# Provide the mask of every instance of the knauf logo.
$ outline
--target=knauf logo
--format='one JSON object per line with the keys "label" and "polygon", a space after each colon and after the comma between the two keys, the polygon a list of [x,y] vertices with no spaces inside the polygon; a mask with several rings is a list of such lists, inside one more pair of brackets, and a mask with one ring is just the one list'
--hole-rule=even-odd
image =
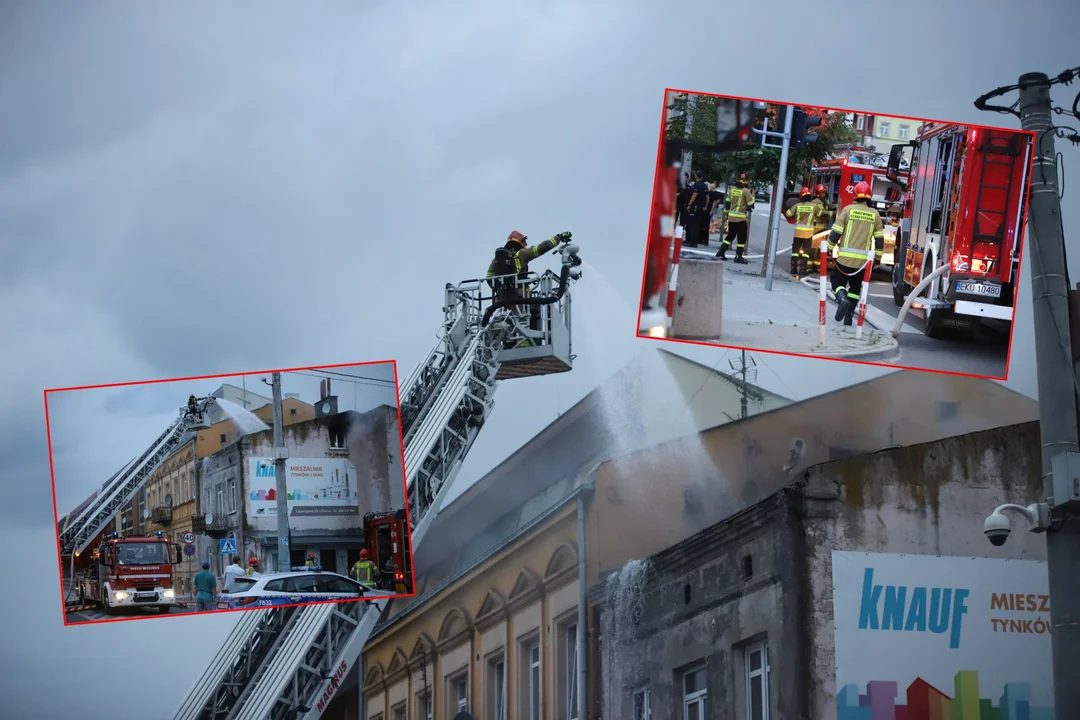
{"label": "knauf logo", "polygon": [[874,569],[865,568],[859,622],[859,630],[890,630],[908,632],[931,632],[937,634],[949,633],[950,648],[957,649],[960,643],[963,616],[969,611],[966,602],[970,594],[969,589],[935,588],[899,585],[874,585]]}
{"label": "knauf logo", "polygon": [[275,466],[270,463],[261,462],[256,465],[255,477],[260,478],[271,478],[275,477]]}

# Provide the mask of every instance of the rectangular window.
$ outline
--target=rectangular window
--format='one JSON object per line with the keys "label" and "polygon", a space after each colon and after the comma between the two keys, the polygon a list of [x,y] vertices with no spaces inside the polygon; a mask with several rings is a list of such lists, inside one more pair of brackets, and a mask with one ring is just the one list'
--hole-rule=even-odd
{"label": "rectangular window", "polygon": [[215,512],[219,515],[222,515],[224,512],[224,486],[219,484],[217,487],[217,492]]}
{"label": "rectangular window", "polygon": [[768,648],[766,643],[758,643],[747,648],[746,657],[747,687],[747,710],[746,717],[750,720],[769,720],[769,689],[770,671],[768,655]]}
{"label": "rectangular window", "polygon": [[345,437],[343,430],[340,426],[328,428],[329,442],[329,448],[333,450],[346,450]]}
{"label": "rectangular window", "polygon": [[499,657],[489,660],[487,683],[488,683],[486,717],[490,720],[507,720],[506,711],[506,679],[505,672],[506,668],[504,658],[500,655]]}
{"label": "rectangular window", "polygon": [[454,713],[468,710],[468,670],[447,678],[446,683],[446,693],[447,705],[451,718]]}
{"label": "rectangular window", "polygon": [[634,704],[634,711],[633,720],[651,720],[651,694],[649,689],[645,688],[635,692],[633,700]]}
{"label": "rectangular window", "polygon": [[182,481],[182,494],[179,495],[178,499],[178,503],[186,502],[188,493],[188,488],[186,475]]}
{"label": "rectangular window", "polygon": [[392,709],[392,716],[393,720],[407,720],[407,715],[406,706],[403,702]]}
{"label": "rectangular window", "polygon": [[541,698],[542,689],[541,684],[541,653],[539,637],[534,635],[520,643],[520,660],[517,665],[519,674],[518,706],[519,710],[518,716],[524,720],[541,720],[541,711],[542,707]]}
{"label": "rectangular window", "polygon": [[902,139],[907,139],[910,134],[910,125],[900,125],[898,128],[898,137]]}
{"label": "rectangular window", "polygon": [[699,666],[683,672],[683,720],[707,720],[706,708],[707,688],[704,666]]}
{"label": "rectangular window", "polygon": [[417,717],[421,720],[433,720],[433,704],[429,696],[426,692],[422,692],[416,695],[415,706]]}
{"label": "rectangular window", "polygon": [[189,500],[194,501],[196,498],[196,493],[195,470],[189,471],[190,491]]}
{"label": "rectangular window", "polygon": [[881,122],[879,126],[879,133],[878,133],[880,137],[888,137],[890,133],[891,127],[891,122]]}
{"label": "rectangular window", "polygon": [[577,624],[571,624],[566,627],[564,632],[565,646],[565,684],[566,712],[565,717],[569,720],[577,720],[578,716],[577,707],[577,672],[578,668],[577,661]]}
{"label": "rectangular window", "polygon": [[235,480],[229,479],[227,483],[228,511],[233,514],[236,510],[236,493]]}
{"label": "rectangular window", "polygon": [[866,123],[866,119],[864,115],[858,114],[856,117],[856,129],[859,131],[864,131]]}

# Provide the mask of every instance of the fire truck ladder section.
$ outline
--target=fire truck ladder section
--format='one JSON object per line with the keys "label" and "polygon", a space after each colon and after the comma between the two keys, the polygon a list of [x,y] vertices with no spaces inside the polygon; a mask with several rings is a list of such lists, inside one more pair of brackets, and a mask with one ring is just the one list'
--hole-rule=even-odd
{"label": "fire truck ladder section", "polygon": [[[1008,249],[1004,247],[1008,222],[1009,201],[1014,191],[1014,170],[1016,159],[1025,149],[1027,137],[1019,133],[996,134],[992,131],[984,131],[982,163],[979,172],[973,239],[973,247],[976,242],[992,243],[998,246],[998,262],[1004,263],[1019,257],[1019,243],[1016,244],[1006,260]],[[994,230],[985,231],[987,225]],[[992,179],[997,180],[999,184],[993,184]],[[1021,232],[1018,226],[1016,232]]]}
{"label": "fire truck ladder section", "polygon": [[186,435],[192,429],[206,426],[207,412],[215,401],[211,398],[204,398],[199,403],[195,412],[191,412],[185,407],[176,419],[142,455],[130,462],[107,482],[95,499],[72,517],[66,518],[60,531],[61,557],[70,557],[83,552],[107,526],[143,486],[160,463],[180,446]]}
{"label": "fire truck ladder section", "polygon": [[[401,411],[413,549],[416,553],[450,489],[454,479],[492,408],[498,380],[563,372],[571,370],[569,283],[581,277],[576,245],[564,245],[558,250],[563,257],[561,274],[530,275],[526,305],[496,300],[488,292],[486,279],[446,286],[445,320],[435,347],[411,374],[401,392]],[[342,681],[354,667],[388,600],[368,600],[245,611],[176,714],[174,720],[315,720],[321,716]]]}

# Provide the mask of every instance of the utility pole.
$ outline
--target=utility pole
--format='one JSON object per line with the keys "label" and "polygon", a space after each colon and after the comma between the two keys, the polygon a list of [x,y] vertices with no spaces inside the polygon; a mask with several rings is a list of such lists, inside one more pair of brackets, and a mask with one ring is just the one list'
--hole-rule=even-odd
{"label": "utility pole", "polygon": [[[740,415],[740,419],[744,419],[748,417],[748,400],[749,390],[747,380],[748,374],[756,364],[752,357],[748,360],[745,348],[741,353],[741,365],[736,371],[741,375],[741,381],[739,386],[740,402],[741,408]],[[729,363],[733,369],[736,369],[732,359]]]}
{"label": "utility pole", "polygon": [[789,106],[785,115],[779,172],[773,195],[773,208],[770,219],[768,250],[768,265],[765,281],[765,291],[771,291],[772,289],[778,241],[780,213],[776,209],[781,206],[784,189],[786,185],[786,176],[789,153],[791,142],[791,134],[795,110],[795,106]]}
{"label": "utility pole", "polygon": [[1027,225],[1030,261],[1032,265],[1032,290],[1045,501],[1050,507],[1051,521],[1046,533],[1049,583],[1055,717],[1080,719],[1080,683],[1075,682],[1080,665],[1080,572],[1076,572],[1080,549],[1080,481],[1076,480],[1080,466],[1080,435],[1077,418],[1077,364],[1073,357],[1070,333],[1070,300],[1057,178],[1057,168],[1049,78],[1045,73],[1028,73],[1019,78],[1019,113],[1023,129],[1035,132]]}
{"label": "utility pole", "polygon": [[275,456],[275,483],[277,512],[278,572],[288,572],[290,568],[290,536],[287,497],[287,465],[288,451],[284,444],[281,378],[281,374],[276,372],[272,374],[273,406],[273,414],[274,424],[273,433]]}
{"label": "utility pole", "polygon": [[744,348],[741,353],[741,377],[742,381],[741,388],[741,406],[740,415],[741,419],[746,419],[748,415],[747,386],[746,375],[747,375],[746,352]]}

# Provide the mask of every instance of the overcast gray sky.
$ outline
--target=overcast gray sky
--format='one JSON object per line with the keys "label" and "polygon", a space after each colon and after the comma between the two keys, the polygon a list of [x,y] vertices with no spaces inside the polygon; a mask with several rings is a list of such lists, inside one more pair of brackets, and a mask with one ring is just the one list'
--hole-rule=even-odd
{"label": "overcast gray sky", "polygon": [[[495,420],[484,432],[460,478],[467,484],[534,434],[627,357],[634,328],[663,91],[665,86],[958,121],[1016,126],[1013,118],[978,113],[973,98],[1032,69],[1054,74],[1077,63],[1074,32],[1080,18],[1075,0],[1044,0],[1020,4],[999,0],[915,1],[878,7],[865,1],[726,5],[713,2],[492,2],[360,4],[50,3],[7,1],[0,12],[0,332],[6,353],[0,384],[0,454],[6,479],[0,535],[9,558],[18,558],[17,591],[0,595],[4,645],[21,651],[0,653],[0,695],[13,718],[55,718],[77,700],[82,718],[156,718],[170,715],[236,618],[193,617],[63,628],[59,608],[42,390],[52,387],[396,358],[403,378],[433,345],[446,284],[483,273],[492,249],[515,227],[537,239],[570,229],[594,268],[576,291],[575,339],[579,367],[563,377],[508,382],[499,392]],[[848,364],[760,355],[762,385],[801,398],[870,377],[882,371]],[[1034,395],[1029,276],[1026,267],[1009,386]],[[176,403],[144,396],[138,420],[115,409],[86,423],[121,422],[125,436],[158,434]],[[73,441],[100,455],[86,486],[100,483],[132,454],[118,447],[115,462],[86,433]],[[113,661],[138,676],[118,705],[114,688],[89,669]],[[1075,183],[1066,182],[1066,235],[1079,232]],[[1062,146],[1066,173],[1080,169],[1080,153]],[[718,350],[685,353],[715,366]],[[1058,104],[1071,104],[1068,88],[1054,90]],[[143,671],[129,660],[154,657]]]}
{"label": "overcast gray sky", "polygon": [[[261,381],[271,377],[265,373],[212,379],[188,380],[127,386],[56,391],[48,393],[49,425],[52,435],[53,469],[58,513],[61,517],[76,507],[130,460],[141,455],[177,417],[190,393],[203,398],[226,382],[270,399],[273,389]],[[379,405],[397,406],[393,362],[282,373],[282,394],[297,393],[304,402],[315,403],[319,398],[320,380],[331,379],[331,392],[338,397],[339,410],[364,412]],[[264,403],[250,406],[253,411]]]}

